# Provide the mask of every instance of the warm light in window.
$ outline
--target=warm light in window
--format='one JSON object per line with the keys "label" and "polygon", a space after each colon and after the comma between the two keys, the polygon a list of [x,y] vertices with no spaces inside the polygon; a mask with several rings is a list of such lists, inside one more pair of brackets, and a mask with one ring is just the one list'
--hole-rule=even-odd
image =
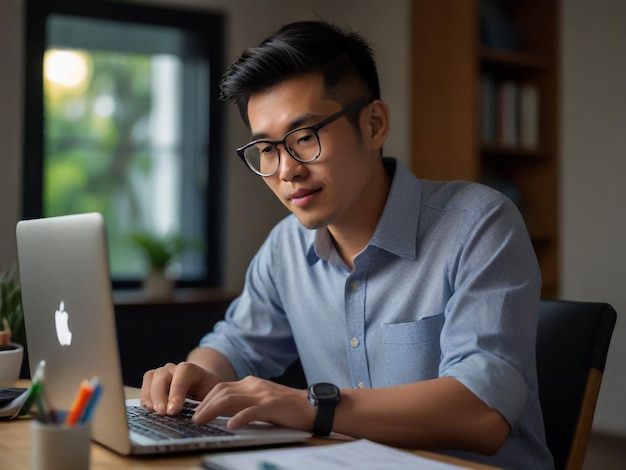
{"label": "warm light in window", "polygon": [[67,88],[75,88],[83,84],[87,79],[89,72],[89,62],[85,53],[78,51],[51,49],[46,53],[44,61],[44,71],[46,79],[52,83]]}

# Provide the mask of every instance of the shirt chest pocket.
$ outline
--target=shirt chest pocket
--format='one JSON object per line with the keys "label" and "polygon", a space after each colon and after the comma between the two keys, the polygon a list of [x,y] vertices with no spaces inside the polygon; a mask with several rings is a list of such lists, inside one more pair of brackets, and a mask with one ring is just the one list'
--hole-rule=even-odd
{"label": "shirt chest pocket", "polygon": [[385,367],[388,386],[394,386],[438,377],[440,360],[441,360],[440,335],[446,317],[442,314],[424,318],[414,322],[396,323],[388,323],[382,324],[382,332]]}

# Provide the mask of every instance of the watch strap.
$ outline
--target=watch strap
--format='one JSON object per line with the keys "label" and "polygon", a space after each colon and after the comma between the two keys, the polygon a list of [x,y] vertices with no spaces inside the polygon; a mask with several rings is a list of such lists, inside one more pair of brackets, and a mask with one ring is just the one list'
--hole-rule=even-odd
{"label": "watch strap", "polygon": [[316,415],[312,432],[316,436],[327,436],[331,434],[334,417],[334,414],[336,403],[322,402],[318,401],[316,407]]}

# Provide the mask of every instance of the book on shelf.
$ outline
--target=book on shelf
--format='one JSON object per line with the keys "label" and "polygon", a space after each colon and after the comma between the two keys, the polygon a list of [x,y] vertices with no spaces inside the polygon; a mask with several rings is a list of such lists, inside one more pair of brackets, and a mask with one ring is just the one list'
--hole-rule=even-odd
{"label": "book on shelf", "polygon": [[521,84],[515,80],[507,79],[498,81],[492,74],[486,72],[481,75],[480,82],[480,112],[481,140],[484,145],[496,145],[513,148],[536,149],[539,145],[539,129],[540,101],[539,92],[536,86],[527,83]]}
{"label": "book on shelf", "polygon": [[483,46],[513,52],[519,52],[519,36],[516,23],[512,11],[512,3],[500,0],[480,0],[479,14],[480,20],[480,41]]}
{"label": "book on shelf", "polygon": [[520,89],[520,147],[527,149],[536,149],[539,145],[539,113],[540,107],[538,90],[534,85],[528,84],[523,84]]}
{"label": "book on shelf", "polygon": [[500,84],[498,89],[497,102],[497,139],[499,144],[509,147],[517,147],[519,140],[518,130],[519,128],[518,110],[519,96],[519,87],[517,83],[511,80],[506,80]]}

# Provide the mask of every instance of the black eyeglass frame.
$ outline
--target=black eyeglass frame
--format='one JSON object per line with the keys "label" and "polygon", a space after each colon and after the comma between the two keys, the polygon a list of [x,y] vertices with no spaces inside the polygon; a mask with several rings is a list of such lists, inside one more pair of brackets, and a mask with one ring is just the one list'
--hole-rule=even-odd
{"label": "black eyeglass frame", "polygon": [[[350,104],[323,120],[319,123],[312,126],[298,128],[288,132],[281,140],[271,140],[261,139],[252,141],[241,147],[236,149],[236,153],[253,172],[260,176],[265,177],[274,175],[280,169],[280,152],[277,145],[282,144],[289,155],[295,160],[300,163],[311,163],[317,160],[320,156],[322,151],[322,147],[318,132],[324,127],[344,116],[352,112],[356,111],[372,102],[372,99],[363,99]],[[277,165],[275,170],[270,173],[263,173],[254,168],[250,162],[245,158],[245,150],[252,146],[258,145],[260,143],[265,143],[273,146],[277,155]],[[304,130],[311,130],[317,139],[319,151],[315,157],[305,160],[300,159],[290,148],[286,142],[287,138],[294,133],[303,131]]]}

